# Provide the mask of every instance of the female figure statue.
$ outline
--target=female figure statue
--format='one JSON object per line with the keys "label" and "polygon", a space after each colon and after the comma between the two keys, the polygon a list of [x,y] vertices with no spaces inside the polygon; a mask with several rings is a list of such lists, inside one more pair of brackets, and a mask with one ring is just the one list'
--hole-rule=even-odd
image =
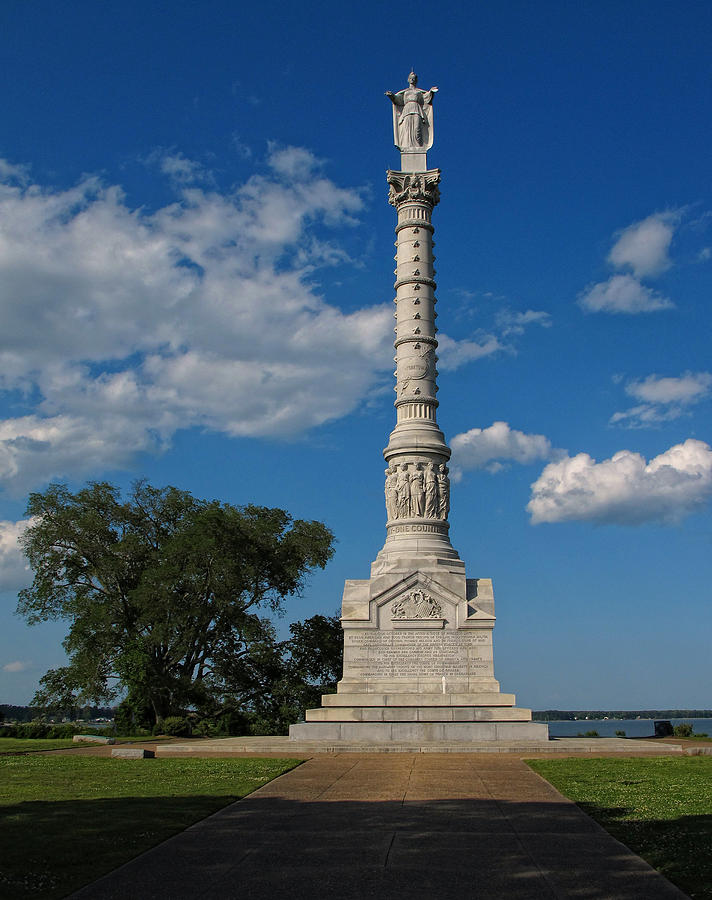
{"label": "female figure statue", "polygon": [[410,514],[410,483],[407,468],[407,464],[403,464],[397,478],[397,488],[398,518],[407,518]]}
{"label": "female figure statue", "polygon": [[394,107],[394,119],[396,144],[401,151],[414,150],[428,150],[432,144],[432,110],[431,106],[434,94],[439,89],[435,86],[428,91],[424,91],[417,88],[417,75],[412,71],[408,77],[409,87],[396,93],[390,91],[386,92]]}
{"label": "female figure statue", "polygon": [[445,464],[440,464],[437,477],[439,498],[438,505],[439,519],[446,520],[448,516],[450,507],[449,500],[449,486],[448,469]]}
{"label": "female figure statue", "polygon": [[424,504],[425,500],[424,493],[424,476],[419,463],[416,463],[414,472],[410,475],[411,511],[412,516],[422,517],[424,513]]}
{"label": "female figure statue", "polygon": [[438,518],[438,485],[437,476],[432,462],[429,462],[426,468],[424,477],[425,487],[425,518]]}
{"label": "female figure statue", "polygon": [[397,499],[396,476],[395,469],[389,466],[385,471],[386,476],[385,489],[385,496],[387,515],[388,520],[397,518]]}

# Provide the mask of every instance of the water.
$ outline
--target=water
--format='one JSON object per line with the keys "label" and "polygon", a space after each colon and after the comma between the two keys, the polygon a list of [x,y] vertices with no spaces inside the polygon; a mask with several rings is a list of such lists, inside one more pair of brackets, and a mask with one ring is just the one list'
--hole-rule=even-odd
{"label": "water", "polygon": [[[602,737],[614,737],[617,730],[625,731],[627,737],[649,737],[654,735],[654,719],[635,719],[631,720],[609,719],[605,720],[593,719],[586,720],[581,719],[573,721],[568,720],[548,722],[550,737],[574,737],[587,731],[594,730]],[[694,733],[706,733],[712,736],[712,718],[673,718],[669,720],[673,726],[683,723],[692,724]]]}

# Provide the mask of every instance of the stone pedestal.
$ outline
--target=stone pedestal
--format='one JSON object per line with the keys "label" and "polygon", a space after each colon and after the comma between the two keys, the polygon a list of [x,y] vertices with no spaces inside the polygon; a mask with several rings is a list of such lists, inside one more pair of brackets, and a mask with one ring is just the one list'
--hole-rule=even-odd
{"label": "stone pedestal", "polygon": [[304,740],[388,742],[395,741],[480,741],[548,740],[548,725],[531,722],[531,710],[516,707],[514,694],[502,693],[494,676],[492,634],[495,618],[491,579],[465,579],[464,568],[444,564],[427,570],[381,572],[378,560],[373,567],[379,572],[366,581],[346,581],[342,609],[344,633],[344,672],[336,694],[322,696],[322,708],[306,711],[305,722],[290,727],[289,739]]}

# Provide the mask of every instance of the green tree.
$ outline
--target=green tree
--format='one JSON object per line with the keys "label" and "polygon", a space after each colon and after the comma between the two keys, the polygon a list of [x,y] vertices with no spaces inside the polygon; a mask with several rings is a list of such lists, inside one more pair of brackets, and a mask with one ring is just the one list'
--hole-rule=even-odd
{"label": "green tree", "polygon": [[286,734],[289,724],[299,721],[306,709],[320,706],[321,694],[334,692],[342,671],[343,653],[343,632],[338,615],[326,616],[317,614],[301,622],[290,624],[290,638],[278,645],[280,659],[271,668],[271,683],[259,696],[253,707],[249,731],[260,734]]}
{"label": "green tree", "polygon": [[343,661],[343,632],[339,615],[325,616],[317,614],[302,622],[297,622],[290,625],[291,637],[287,643],[289,654],[288,664],[293,682],[316,690],[315,699],[317,703],[321,694],[335,692],[336,684],[342,673]]}
{"label": "green tree", "polygon": [[26,513],[35,519],[23,536],[23,548],[34,572],[33,585],[20,593],[18,611],[30,623],[63,619],[70,623],[64,643],[70,664],[46,672],[34,702],[39,705],[75,706],[88,702],[105,702],[124,695],[124,709],[146,726],[190,708],[210,717],[251,708],[283,672],[283,658],[268,613],[281,613],[286,597],[301,592],[310,569],[324,567],[332,554],[333,535],[321,522],[293,520],[284,510],[252,506],[239,507],[198,499],[173,487],[156,488],[140,480],[124,501],[115,485],[93,482],[74,494],[64,484],[52,484],[44,492],[31,494]]}

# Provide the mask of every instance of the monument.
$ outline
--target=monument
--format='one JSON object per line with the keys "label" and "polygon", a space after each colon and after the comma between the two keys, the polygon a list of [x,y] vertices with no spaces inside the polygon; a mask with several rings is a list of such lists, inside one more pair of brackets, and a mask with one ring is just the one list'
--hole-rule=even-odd
{"label": "monument", "polygon": [[290,726],[289,739],[383,743],[390,742],[548,740],[548,725],[531,722],[531,710],[516,707],[514,695],[501,692],[493,667],[494,598],[491,578],[466,578],[465,565],[450,542],[448,517],[450,506],[449,449],[437,422],[436,292],[432,214],[439,200],[440,170],[427,168],[426,156],[433,143],[433,101],[438,88],[422,91],[413,72],[404,91],[386,93],[392,103],[394,140],[401,153],[400,171],[388,171],[389,201],[397,210],[395,303],[396,423],[384,452],[387,467],[385,473],[386,539],[366,580],[346,580],[343,596],[344,666],[336,694],[322,696],[322,708],[307,710],[304,722]]}

